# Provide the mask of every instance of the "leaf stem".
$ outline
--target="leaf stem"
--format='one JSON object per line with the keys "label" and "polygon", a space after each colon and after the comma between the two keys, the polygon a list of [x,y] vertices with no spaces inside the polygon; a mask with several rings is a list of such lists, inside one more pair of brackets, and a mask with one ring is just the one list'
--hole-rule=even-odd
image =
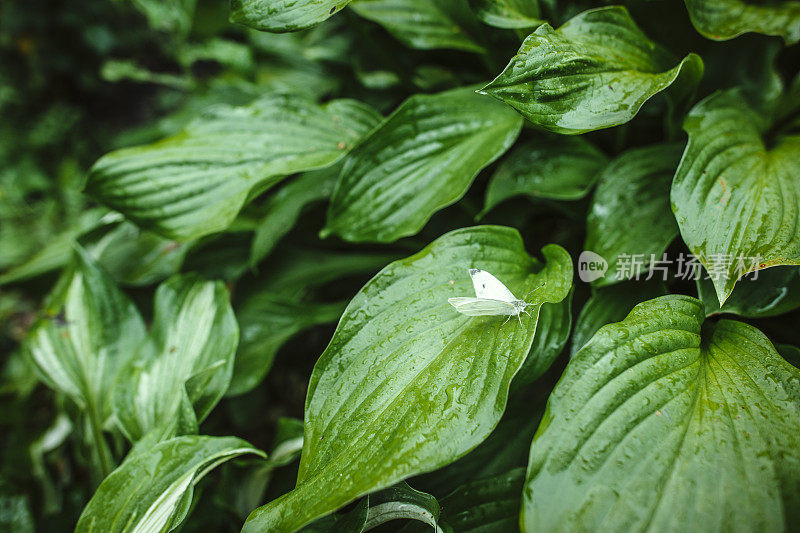
{"label": "leaf stem", "polygon": [[108,444],[103,434],[103,430],[98,411],[93,401],[89,406],[88,412],[91,437],[94,444],[95,451],[98,462],[97,467],[100,474],[100,481],[110,474],[114,467],[114,464]]}

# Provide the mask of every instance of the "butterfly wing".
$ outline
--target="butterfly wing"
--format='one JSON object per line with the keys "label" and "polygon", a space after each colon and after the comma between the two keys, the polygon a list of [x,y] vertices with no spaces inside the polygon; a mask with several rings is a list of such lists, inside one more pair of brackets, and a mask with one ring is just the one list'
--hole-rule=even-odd
{"label": "butterfly wing", "polygon": [[447,300],[459,313],[468,316],[490,316],[503,315],[508,316],[516,314],[514,306],[510,303],[499,300],[467,297],[454,297]]}
{"label": "butterfly wing", "polygon": [[498,300],[510,303],[516,301],[517,299],[506,286],[490,273],[486,271],[478,269],[470,269],[469,273],[472,279],[477,299],[483,299]]}

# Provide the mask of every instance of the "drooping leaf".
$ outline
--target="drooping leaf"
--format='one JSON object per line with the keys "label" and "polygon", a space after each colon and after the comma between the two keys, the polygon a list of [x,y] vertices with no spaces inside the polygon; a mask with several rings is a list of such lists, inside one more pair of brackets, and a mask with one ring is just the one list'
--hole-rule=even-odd
{"label": "drooping leaf", "polygon": [[558,303],[544,303],[540,309],[536,335],[529,354],[513,381],[512,390],[516,391],[525,388],[534,382],[546,372],[563,350],[569,338],[572,324],[572,291],[568,296]]}
{"label": "drooping leaf", "polygon": [[581,137],[549,136],[539,136],[519,142],[501,162],[492,177],[486,192],[485,206],[483,212],[487,212],[506,199],[520,195],[527,195],[534,198],[547,198],[561,200],[575,200],[585,196],[598,178],[600,172],[608,160],[603,153]]}
{"label": "drooping leaf", "polygon": [[589,341],[602,326],[623,320],[638,303],[666,294],[666,290],[662,281],[655,279],[649,280],[636,280],[626,281],[613,285],[594,289],[591,297],[584,305],[577,318],[572,337],[571,353],[572,357]]}
{"label": "drooping leaf", "polygon": [[322,22],[345,7],[352,0],[231,0],[231,21],[243,24],[259,30],[274,32],[284,32],[295,31],[313,26]]}
{"label": "drooping leaf", "polygon": [[111,414],[111,390],[117,375],[145,341],[146,333],[144,324],[136,308],[116,286],[106,273],[99,269],[83,249],[75,250],[75,271],[67,281],[64,292],[53,297],[48,313],[29,334],[27,347],[38,369],[49,386],[69,397],[80,407],[98,418],[97,423],[101,426]]}
{"label": "drooping leaf", "polygon": [[227,395],[234,396],[250,391],[260,383],[271,367],[278,350],[291,338],[303,331],[318,325],[335,322],[341,317],[347,302],[322,302],[310,301],[306,296],[310,290],[342,277],[362,273],[374,273],[391,261],[391,257],[380,254],[337,254],[313,252],[293,251],[273,263],[272,268],[264,272],[263,280],[237,307],[237,317],[241,330],[241,339],[235,361],[233,375]]}
{"label": "drooping leaf", "polygon": [[172,238],[185,240],[219,231],[229,226],[249,197],[272,186],[288,174],[328,166],[344,155],[360,138],[377,124],[379,116],[364,104],[349,100],[335,100],[321,106],[300,96],[270,95],[244,107],[220,106],[190,124],[180,134],[150,145],[123,149],[103,156],[92,168],[86,190],[92,197],[123,214],[138,225]]}
{"label": "drooping leaf", "polygon": [[369,509],[369,498],[365,497],[359,502],[349,511],[328,515],[320,519],[315,521],[302,529],[302,533],[361,533],[365,527]]}
{"label": "drooping leaf", "polygon": [[269,370],[280,347],[300,332],[318,325],[336,322],[346,307],[346,302],[321,303],[317,302],[304,302],[267,292],[253,294],[238,311],[238,318],[242,328],[242,342],[236,358],[234,375],[228,395],[233,396],[245,393],[254,388],[262,381]]}
{"label": "drooping leaf", "polygon": [[358,0],[351,5],[351,9],[363,17],[382,25],[396,38],[408,47],[420,49],[451,49],[475,52],[484,52],[484,46],[476,41],[476,35],[481,35],[479,27],[471,12],[466,0]]}
{"label": "drooping leaf", "polygon": [[156,283],[178,272],[193,242],[181,242],[170,240],[152,232],[142,230],[133,224],[126,222],[119,225],[91,246],[91,252],[97,262],[120,284],[139,286]]}
{"label": "drooping leaf", "polygon": [[193,275],[184,275],[171,278],[156,290],[153,326],[148,344],[144,344],[117,380],[113,396],[114,412],[122,430],[131,441],[139,441],[146,433],[157,434],[159,439],[166,439],[176,435],[196,432],[198,423],[204,419],[222,397],[229,386],[238,340],[238,327],[230,304],[228,291],[221,282],[205,282]]}
{"label": "drooping leaf", "polygon": [[[387,266],[358,293],[345,311],[332,341],[315,366],[307,396],[304,447],[296,489],[251,513],[243,531],[281,530],[294,531],[310,521],[335,510],[358,497],[420,473],[442,467],[478,445],[493,429],[504,409],[511,379],[523,362],[532,343],[540,304],[560,302],[568,294],[572,276],[570,256],[555,244],[544,248],[545,264],[529,257],[516,230],[497,226],[480,226],[447,233],[417,254]],[[459,314],[446,301],[450,297],[475,293],[466,269],[477,266],[493,273],[516,294],[528,294],[532,318],[525,317],[521,325],[498,316],[470,318]]]}
{"label": "drooping leaf", "polygon": [[22,281],[62,267],[69,261],[73,254],[73,245],[78,237],[103,225],[113,222],[119,215],[109,214],[107,210],[102,208],[96,208],[85,211],[75,224],[67,228],[61,233],[57,235],[46,245],[22,263],[11,268],[0,274],[0,286],[11,283]]}
{"label": "drooping leaf", "polygon": [[250,260],[252,265],[256,265],[270,253],[280,239],[290,231],[297,221],[306,205],[329,198],[332,193],[338,177],[340,169],[334,166],[322,170],[309,172],[298,177],[283,187],[270,198],[265,207],[266,213],[258,223],[253,240]]}
{"label": "drooping leaf", "polygon": [[462,197],[479,171],[495,160],[509,148],[520,132],[522,121],[516,113],[491,99],[477,94],[470,88],[462,88],[433,95],[416,95],[408,99],[377,129],[346,158],[328,213],[328,222],[323,235],[334,233],[349,241],[389,242],[417,233],[434,213]]}
{"label": "drooping leaf", "polygon": [[685,0],[686,6],[693,24],[698,31],[707,38],[718,40],[731,39],[747,32],[756,32],[768,35],[781,36],[789,45],[800,41],[800,4],[792,0],[779,0],[772,2],[761,2],[749,0]]}
{"label": "drooping leaf", "polygon": [[637,27],[624,7],[612,6],[587,11],[575,17],[556,30],[544,23],[524,41],[520,49],[503,72],[481,91],[503,101],[516,109],[526,118],[540,127],[562,134],[576,134],[618,125],[630,121],[647,99],[672,86],[677,96],[694,86],[702,73],[703,65],[699,56],[690,53],[680,63],[666,50],[652,41]]}
{"label": "drooping leaf", "polygon": [[800,170],[800,135],[776,136],[768,145],[764,135],[769,125],[765,116],[752,110],[737,92],[727,91],[710,96],[694,107],[683,125],[689,136],[689,141],[672,185],[671,202],[684,240],[693,254],[699,258],[712,278],[720,304],[725,302],[740,277],[755,270],[775,266],[800,264],[800,226],[797,207],[800,200],[800,189],[795,178]]}
{"label": "drooping leaf", "polygon": [[[669,201],[669,190],[683,147],[676,144],[658,144],[628,151],[611,162],[602,173],[595,192],[587,219],[587,236],[584,248],[600,255],[608,262],[610,270],[607,275],[596,280],[595,285],[602,286],[620,281],[624,276],[631,277],[647,272],[660,261],[666,248],[679,232]],[[638,261],[642,268],[620,270],[624,258],[630,262]]]}
{"label": "drooping leaf", "polygon": [[478,532],[483,533],[505,533],[518,530],[519,524],[520,502],[525,476],[525,469],[520,467],[498,475],[473,481],[458,488],[452,493],[442,499],[443,513],[443,520],[456,531],[460,533]]}
{"label": "drooping leaf", "polygon": [[745,278],[740,281],[724,304],[720,307],[712,281],[704,276],[697,281],[698,293],[705,306],[707,316],[722,313],[730,313],[749,318],[760,318],[774,316],[789,312],[800,307],[800,268],[794,267],[776,267],[757,272],[755,279]]}
{"label": "drooping leaf", "polygon": [[540,16],[538,0],[470,0],[470,5],[477,17],[487,24],[495,27],[519,29],[535,27],[543,23]]}
{"label": "drooping leaf", "polygon": [[435,533],[443,533],[443,529],[439,526],[440,506],[436,498],[429,494],[414,489],[405,482],[401,482],[396,485],[369,495],[369,508],[363,531],[368,531],[387,522],[400,519],[414,520],[427,525],[426,529],[431,530]]}
{"label": "drooping leaf", "polygon": [[674,530],[691,523],[701,523],[707,531],[752,530],[784,530],[799,519],[800,499],[800,371],[783,360],[766,337],[754,327],[728,319],[704,324],[705,314],[700,300],[673,294],[639,304],[623,322],[603,327],[570,363],[548,402],[548,410],[532,445],[521,518],[524,532],[578,527],[594,530]]}
{"label": "drooping leaf", "polygon": [[112,533],[142,531],[171,531],[179,526],[188,514],[192,498],[194,485],[210,471],[225,462],[244,454],[266,455],[242,440],[233,437],[184,436],[164,441],[152,447],[135,448],[123,464],[114,471],[103,481],[82,513],[75,529],[77,533],[100,531]]}

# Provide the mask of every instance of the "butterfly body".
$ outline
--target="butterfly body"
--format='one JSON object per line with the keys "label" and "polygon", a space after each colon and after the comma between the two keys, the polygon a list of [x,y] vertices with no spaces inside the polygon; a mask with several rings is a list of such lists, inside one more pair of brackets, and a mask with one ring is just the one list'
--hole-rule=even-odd
{"label": "butterfly body", "polygon": [[459,297],[449,298],[448,302],[461,314],[468,316],[519,316],[529,304],[523,300],[516,298],[507,287],[489,272],[478,269],[470,269],[469,273],[475,290],[476,297]]}

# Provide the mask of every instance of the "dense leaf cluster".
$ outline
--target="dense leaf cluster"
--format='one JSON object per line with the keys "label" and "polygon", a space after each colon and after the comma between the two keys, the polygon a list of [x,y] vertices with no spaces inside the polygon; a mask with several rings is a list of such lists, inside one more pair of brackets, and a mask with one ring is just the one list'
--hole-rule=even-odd
{"label": "dense leaf cluster", "polygon": [[[662,0],[616,4],[586,0],[230,0],[94,0],[61,4],[37,0],[0,5],[0,425],[0,531],[345,531],[389,530],[482,531],[792,531],[800,521],[800,4],[793,0]],[[468,269],[488,270],[528,305],[519,317],[461,315],[447,299],[475,295]],[[600,256],[609,269],[590,280],[584,275]]]}

